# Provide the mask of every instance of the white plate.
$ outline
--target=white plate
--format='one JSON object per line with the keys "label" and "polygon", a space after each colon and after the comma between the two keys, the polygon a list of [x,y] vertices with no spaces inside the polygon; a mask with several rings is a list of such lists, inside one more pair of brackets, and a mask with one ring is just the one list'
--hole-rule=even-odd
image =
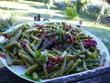
{"label": "white plate", "polygon": [[[0,59],[5,66],[12,72],[18,76],[26,80],[33,82],[39,82],[37,81],[36,81],[29,79],[24,75],[25,69],[25,67],[23,66],[8,66],[6,62],[5,58],[0,57]],[[86,35],[88,35],[92,37],[96,40],[97,44],[98,44],[97,47],[98,48],[100,49],[100,54],[104,56],[105,56],[105,62],[104,66],[108,66],[110,61],[109,53],[107,49],[100,39],[99,39],[95,36],[87,31],[83,30],[84,31]],[[7,30],[5,33],[11,32],[12,31],[24,24],[24,23],[17,25],[13,27],[10,28],[12,29]],[[71,75],[67,75],[68,76],[64,76],[51,79],[43,80],[40,81],[44,82],[55,79],[63,78]],[[28,24],[31,25],[34,23],[36,22],[29,22]],[[0,42],[2,42],[3,41],[3,38],[5,40],[3,37],[0,37],[0,38],[1,41]],[[37,22],[35,23],[41,24],[46,22]],[[82,72],[80,73],[75,73],[78,74],[84,73]],[[86,70],[85,72],[87,72]],[[74,74],[70,74],[72,75]],[[94,72],[94,69],[93,70]]]}

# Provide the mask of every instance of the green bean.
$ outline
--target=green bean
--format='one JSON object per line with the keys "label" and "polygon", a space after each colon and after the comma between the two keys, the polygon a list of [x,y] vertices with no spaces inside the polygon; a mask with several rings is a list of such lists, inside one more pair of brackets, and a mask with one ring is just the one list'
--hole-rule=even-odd
{"label": "green bean", "polygon": [[92,69],[101,65],[98,63],[93,62],[91,63],[87,63],[87,67],[88,69]]}
{"label": "green bean", "polygon": [[47,56],[49,57],[47,58],[54,58],[52,59],[57,60],[57,57],[50,53],[49,52]]}
{"label": "green bean", "polygon": [[30,38],[29,34],[25,33],[22,33],[23,37],[24,37],[29,40]]}
{"label": "green bean", "polygon": [[23,60],[19,59],[14,59],[13,61],[12,59],[12,64],[15,65],[24,65],[24,64]]}
{"label": "green bean", "polygon": [[34,40],[32,43],[34,45],[39,41]]}
{"label": "green bean", "polygon": [[8,53],[6,53],[6,61],[8,65],[11,65],[12,64],[12,60]]}
{"label": "green bean", "polygon": [[30,67],[26,69],[25,73],[26,75],[30,75],[37,70],[38,66],[39,67],[37,63],[35,64]]}
{"label": "green bean", "polygon": [[66,53],[68,52],[64,51],[61,56],[62,57],[64,57],[68,54]]}
{"label": "green bean", "polygon": [[83,58],[82,62],[83,60],[83,68],[86,70],[88,70],[85,60]]}
{"label": "green bean", "polygon": [[48,78],[52,78],[53,76],[58,70],[55,70],[53,71],[48,74]]}
{"label": "green bean", "polygon": [[31,63],[30,65],[26,60],[22,58],[23,61],[26,67],[27,68],[31,67]]}
{"label": "green bean", "polygon": [[85,51],[85,49],[83,44],[80,40],[80,46],[82,51]]}
{"label": "green bean", "polygon": [[22,59],[26,60],[29,64],[34,64],[34,62],[31,57],[27,56],[20,51],[19,50],[19,55]]}
{"label": "green bean", "polygon": [[30,48],[31,47],[33,51],[36,51],[35,45],[34,44],[30,44]]}
{"label": "green bean", "polygon": [[82,32],[79,33],[75,36],[79,36],[80,37],[81,36],[86,37],[86,35]]}
{"label": "green bean", "polygon": [[26,33],[29,32],[27,33],[34,32],[40,32],[40,30],[36,28],[31,28],[33,29],[29,29],[25,31]]}
{"label": "green bean", "polygon": [[33,72],[32,74],[33,80],[38,80],[39,78],[38,74],[36,73],[38,72]]}
{"label": "green bean", "polygon": [[46,79],[48,76],[47,66],[44,62],[43,64],[43,69]]}
{"label": "green bean", "polygon": [[17,45],[18,49],[19,47],[20,52],[26,55],[27,56],[31,57],[33,56],[29,53],[30,52],[26,50],[28,49],[24,49],[19,42]]}
{"label": "green bean", "polygon": [[53,48],[53,51],[59,54],[60,56],[62,53],[62,52]]}
{"label": "green bean", "polygon": [[19,48],[15,47],[13,49],[13,54],[11,55],[18,55],[18,49]]}
{"label": "green bean", "polygon": [[72,59],[70,60],[75,59],[79,56],[75,55],[67,54],[65,57],[68,59]]}
{"label": "green bean", "polygon": [[37,41],[41,40],[40,39],[32,34],[31,33],[31,38]]}
{"label": "green bean", "polygon": [[66,70],[65,68],[65,73],[70,69],[75,62],[72,60],[68,63],[67,62]]}
{"label": "green bean", "polygon": [[50,72],[60,69],[59,64],[54,65],[51,69],[47,70]]}
{"label": "green bean", "polygon": [[61,77],[64,73],[64,69],[65,71],[67,60],[65,56],[64,58],[64,62],[62,63],[60,75]]}
{"label": "green bean", "polygon": [[[25,39],[22,42],[24,42],[25,43],[25,48],[34,57],[35,56],[35,52],[30,48],[30,46],[29,46],[29,41]],[[19,48],[22,48],[22,46],[20,45],[20,43],[18,45]],[[25,42],[26,42],[26,43]]]}
{"label": "green bean", "polygon": [[37,44],[36,50],[39,49],[43,41],[43,39],[40,39]]}
{"label": "green bean", "polygon": [[61,71],[59,70],[57,70],[57,71],[53,73],[54,74],[49,77],[51,78],[58,77]]}
{"label": "green bean", "polygon": [[26,44],[26,49],[31,55],[35,56],[35,52],[32,50],[28,44]]}
{"label": "green bean", "polygon": [[0,36],[4,35],[5,33],[4,32],[0,32]]}
{"label": "green bean", "polygon": [[14,36],[13,41],[16,40],[18,40],[22,33],[22,30],[19,30],[15,37]]}
{"label": "green bean", "polygon": [[17,45],[17,41],[14,41],[5,46],[6,51],[7,50],[10,50]]}
{"label": "green bean", "polygon": [[91,37],[87,36],[79,36],[80,40],[85,39],[93,39]]}
{"label": "green bean", "polygon": [[74,71],[75,67],[80,63],[81,63],[81,59],[78,59],[67,72],[67,73],[71,73],[70,72]]}

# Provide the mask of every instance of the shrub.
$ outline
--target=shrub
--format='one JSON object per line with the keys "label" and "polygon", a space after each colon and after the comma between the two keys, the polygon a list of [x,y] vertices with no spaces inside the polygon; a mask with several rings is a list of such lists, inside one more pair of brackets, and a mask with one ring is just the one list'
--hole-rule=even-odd
{"label": "shrub", "polygon": [[43,2],[46,6],[49,2],[49,0],[43,0]]}
{"label": "shrub", "polygon": [[10,15],[12,16],[6,19],[0,18],[0,32],[6,31],[8,29],[15,24],[16,20],[15,18],[15,14],[13,13]]}
{"label": "shrub", "polygon": [[[86,5],[85,6],[81,8],[80,12],[79,12],[82,17],[87,17],[91,19],[92,20],[96,20],[98,16],[98,14],[99,16],[102,8],[102,5],[100,4],[95,5],[97,4],[88,4]],[[110,6],[106,6],[105,9],[103,17],[104,16],[110,16]]]}
{"label": "shrub", "polygon": [[76,0],[76,7],[79,14],[80,9],[85,5],[88,3],[89,3],[90,0]]}
{"label": "shrub", "polygon": [[74,19],[77,15],[78,17],[78,15],[77,11],[76,6],[72,6],[74,7],[67,7],[66,10],[66,15],[67,15],[69,19]]}
{"label": "shrub", "polygon": [[66,9],[66,5],[65,1],[61,0],[54,0],[53,3],[57,8],[61,10],[65,10]]}
{"label": "shrub", "polygon": [[80,14],[82,17],[87,17],[93,20],[96,19],[97,19],[98,16],[101,10],[101,6],[89,4],[90,5],[85,5],[82,9],[81,7]]}

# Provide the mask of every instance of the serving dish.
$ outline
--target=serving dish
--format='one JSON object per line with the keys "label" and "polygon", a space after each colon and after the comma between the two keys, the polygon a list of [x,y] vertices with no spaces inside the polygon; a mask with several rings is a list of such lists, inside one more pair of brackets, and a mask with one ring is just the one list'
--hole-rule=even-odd
{"label": "serving dish", "polygon": [[[67,77],[69,77],[69,75],[67,75],[63,76],[50,79],[46,79],[42,80],[41,79],[36,81],[28,78],[29,77],[25,76],[25,73],[26,67],[21,65],[10,65],[10,67],[7,63],[6,58],[2,57],[0,57],[0,59],[7,68],[15,74],[20,77],[29,81],[34,82],[44,82],[55,79],[59,79],[60,78],[61,79]],[[106,47],[102,42],[102,41],[92,34],[85,30],[81,29],[85,34],[93,38],[97,43],[97,47],[100,51],[100,56],[101,54],[103,58],[102,63],[104,63],[100,65],[103,66],[103,67],[106,66],[108,66],[110,61],[109,53]],[[11,32],[15,30],[25,24],[26,23],[21,23],[23,24],[20,24],[10,28],[10,29],[3,33],[5,33],[6,34]],[[54,23],[52,22],[28,22],[27,24],[31,26],[31,25],[38,24],[43,25],[41,24],[50,23]],[[1,45],[6,41],[8,40],[3,37],[5,36],[2,36],[0,37],[1,39],[0,43],[1,41]],[[73,25],[71,25],[75,27],[77,26]],[[59,23],[61,23],[60,21]],[[87,71],[89,71],[88,69]],[[78,74],[77,72],[76,74]],[[94,72],[94,69],[93,70]]]}

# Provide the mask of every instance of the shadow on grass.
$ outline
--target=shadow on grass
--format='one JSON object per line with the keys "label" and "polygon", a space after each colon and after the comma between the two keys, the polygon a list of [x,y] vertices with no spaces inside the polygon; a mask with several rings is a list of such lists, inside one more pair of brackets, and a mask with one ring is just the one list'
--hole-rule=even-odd
{"label": "shadow on grass", "polygon": [[[29,6],[37,9],[48,9],[48,8],[47,4],[45,7],[45,5],[41,6],[37,6],[37,4],[35,5],[32,4]],[[52,5],[51,9],[54,10],[59,10],[56,6],[53,7]],[[60,10],[60,11],[61,11],[62,10]]]}
{"label": "shadow on grass", "polygon": [[57,11],[56,13],[63,15],[66,15],[66,12],[64,11]]}
{"label": "shadow on grass", "polygon": [[0,7],[0,9],[7,10],[22,10],[27,11],[27,9],[22,9],[14,8],[4,7]]}
{"label": "shadow on grass", "polygon": [[68,18],[66,17],[62,17],[53,15],[52,18],[52,19],[56,19],[64,21],[62,20],[68,20]]}
{"label": "shadow on grass", "polygon": [[102,42],[107,46],[105,47],[110,48],[110,37],[109,33],[110,35],[110,30],[109,30],[98,28],[98,24],[97,27],[93,26],[85,27],[85,31],[86,30],[90,32],[100,39],[101,41],[102,39]]}
{"label": "shadow on grass", "polygon": [[45,6],[40,6],[34,5],[30,5],[30,7],[38,9],[48,9],[48,7],[44,5]]}
{"label": "shadow on grass", "polygon": [[46,14],[40,14],[40,12],[36,13],[32,13],[34,12],[25,14],[25,16],[32,17],[37,16],[39,13],[41,16],[41,18],[46,19],[48,18],[49,19],[63,20],[68,19],[67,17],[63,17],[55,15],[49,16],[51,15],[44,13]]}

